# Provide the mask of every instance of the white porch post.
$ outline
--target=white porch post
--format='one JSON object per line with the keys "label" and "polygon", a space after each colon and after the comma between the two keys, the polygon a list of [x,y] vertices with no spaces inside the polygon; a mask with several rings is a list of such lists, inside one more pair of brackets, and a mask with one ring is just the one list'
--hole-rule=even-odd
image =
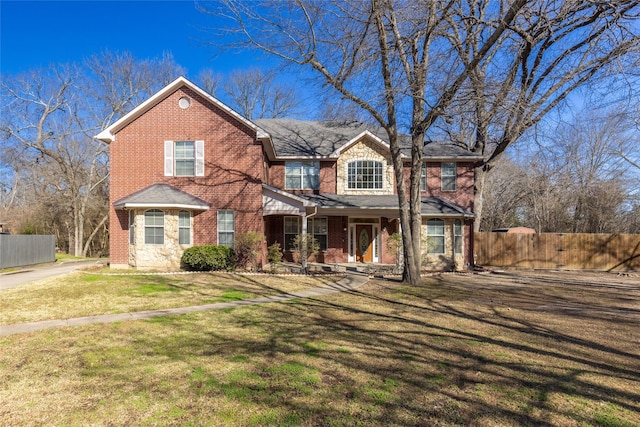
{"label": "white porch post", "polygon": [[305,273],[308,273],[307,268],[307,257],[308,259],[307,250],[307,220],[306,209],[302,217],[302,233],[300,253],[301,261],[302,268]]}

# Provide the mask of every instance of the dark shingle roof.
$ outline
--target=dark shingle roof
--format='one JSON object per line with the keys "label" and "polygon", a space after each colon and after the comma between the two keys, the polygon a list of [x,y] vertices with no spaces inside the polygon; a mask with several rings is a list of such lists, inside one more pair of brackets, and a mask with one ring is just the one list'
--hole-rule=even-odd
{"label": "dark shingle roof", "polygon": [[[364,209],[376,209],[380,210],[399,209],[398,199],[398,195],[378,195],[374,196],[366,195],[346,195],[324,194],[300,194],[296,196],[306,199],[318,205],[319,208],[326,208],[347,209],[351,208]],[[474,216],[473,212],[467,210],[453,203],[449,202],[437,197],[423,197],[421,211],[423,215],[432,216],[463,216],[470,217]]]}
{"label": "dark shingle roof", "polygon": [[181,207],[189,209],[208,210],[210,205],[201,199],[167,184],[154,184],[122,198],[113,203],[115,208],[120,209],[128,207]]}
{"label": "dark shingle roof", "polygon": [[[270,135],[273,143],[275,153],[277,157],[327,157],[365,131],[368,131],[381,140],[388,144],[387,132],[383,128],[352,121],[303,121],[292,119],[258,119],[253,122]],[[458,146],[436,142],[426,142],[424,150],[425,158],[477,158],[480,157]],[[401,149],[406,157],[410,156],[411,150],[411,136],[402,133],[399,137]]]}

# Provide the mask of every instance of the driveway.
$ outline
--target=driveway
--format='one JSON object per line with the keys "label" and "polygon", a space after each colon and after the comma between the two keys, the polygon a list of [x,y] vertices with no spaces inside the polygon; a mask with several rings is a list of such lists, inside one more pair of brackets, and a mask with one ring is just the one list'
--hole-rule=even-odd
{"label": "driveway", "polygon": [[45,266],[38,266],[8,273],[0,274],[0,291],[6,289],[16,287],[31,282],[56,276],[67,274],[73,272],[82,267],[89,265],[98,265],[103,263],[98,260],[90,260],[88,261],[70,261],[62,263]]}

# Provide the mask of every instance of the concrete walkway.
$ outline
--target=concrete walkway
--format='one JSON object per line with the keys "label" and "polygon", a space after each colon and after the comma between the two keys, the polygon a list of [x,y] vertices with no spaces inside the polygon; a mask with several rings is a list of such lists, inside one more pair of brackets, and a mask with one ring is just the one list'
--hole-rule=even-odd
{"label": "concrete walkway", "polygon": [[8,289],[38,280],[70,273],[75,271],[81,267],[85,267],[91,265],[101,265],[103,261],[95,260],[73,261],[61,262],[49,265],[31,267],[0,274],[0,290]]}
{"label": "concrete walkway", "polygon": [[34,322],[11,325],[0,326],[0,336],[37,331],[50,328],[80,326],[98,323],[109,323],[122,321],[147,319],[155,317],[207,311],[261,304],[281,302],[298,298],[307,298],[354,290],[367,282],[369,276],[359,273],[348,273],[345,278],[333,284],[321,287],[308,289],[302,291],[267,297],[237,301],[176,308],[153,310],[116,314],[108,314],[75,318]]}

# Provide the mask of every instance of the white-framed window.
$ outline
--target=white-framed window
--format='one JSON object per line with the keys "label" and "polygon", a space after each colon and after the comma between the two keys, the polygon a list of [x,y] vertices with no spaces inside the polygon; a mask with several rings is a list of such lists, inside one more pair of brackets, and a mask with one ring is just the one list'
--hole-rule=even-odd
{"label": "white-framed window", "polygon": [[320,181],[319,175],[320,171],[319,161],[314,161],[310,162],[285,162],[285,189],[305,189],[318,190]]}
{"label": "white-framed window", "polygon": [[442,191],[456,191],[456,176],[457,178],[456,163],[454,162],[441,163],[441,187]]}
{"label": "white-framed window", "polygon": [[358,160],[348,163],[348,182],[347,189],[383,189],[383,166],[382,162],[370,160]]}
{"label": "white-framed window", "polygon": [[293,242],[296,236],[301,233],[301,218],[296,216],[288,216],[284,218],[284,250],[290,251],[293,247]]}
{"label": "white-framed window", "polygon": [[445,225],[444,220],[438,219],[429,219],[427,222],[427,249],[428,253],[435,254],[445,254]]}
{"label": "white-framed window", "polygon": [[195,141],[165,141],[164,152],[165,160],[164,164],[165,168],[165,176],[204,176],[204,140],[197,140]]}
{"label": "white-framed window", "polygon": [[[328,246],[328,223],[326,217],[315,217],[307,219],[307,233],[312,235],[318,242],[321,251],[326,251]],[[284,218],[284,250],[289,251],[293,249],[293,242],[296,236],[302,233],[302,218],[297,216],[288,216]]]}
{"label": "white-framed window", "polygon": [[145,211],[144,218],[145,244],[164,244],[164,212],[156,209]]}
{"label": "white-framed window", "polygon": [[458,219],[457,218],[454,222],[454,251],[457,255],[462,253],[463,233],[462,221]]}
{"label": "white-framed window", "polygon": [[308,230],[319,243],[320,251],[326,251],[328,243],[328,232],[327,217],[321,217],[317,218],[316,217],[308,219]]}
{"label": "white-framed window", "polygon": [[178,216],[179,245],[191,245],[191,212],[187,211],[179,211]]}
{"label": "white-framed window", "polygon": [[235,232],[234,210],[219,210],[218,213],[218,220],[217,224],[218,228],[218,244],[226,246],[234,248]]}
{"label": "white-framed window", "polygon": [[420,187],[421,191],[426,191],[427,189],[427,179],[426,172],[427,168],[426,167],[426,163],[423,163],[421,169],[420,183]]}
{"label": "white-framed window", "polygon": [[129,244],[134,245],[135,243],[135,213],[132,209],[129,212]]}

